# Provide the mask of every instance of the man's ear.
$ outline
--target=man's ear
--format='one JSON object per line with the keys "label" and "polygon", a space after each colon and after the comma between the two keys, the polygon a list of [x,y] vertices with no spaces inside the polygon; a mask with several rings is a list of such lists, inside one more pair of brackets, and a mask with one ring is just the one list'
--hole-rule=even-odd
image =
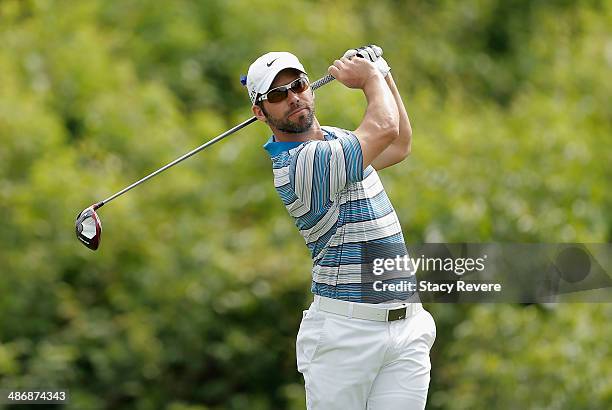
{"label": "man's ear", "polygon": [[264,114],[262,108],[257,105],[253,105],[252,107],[252,111],[256,118],[260,121],[267,123],[267,120]]}

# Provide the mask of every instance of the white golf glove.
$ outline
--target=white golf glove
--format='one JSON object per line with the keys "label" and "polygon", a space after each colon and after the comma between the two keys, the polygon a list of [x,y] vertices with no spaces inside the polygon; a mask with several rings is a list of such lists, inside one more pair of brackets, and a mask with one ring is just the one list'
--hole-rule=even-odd
{"label": "white golf glove", "polygon": [[345,52],[344,57],[350,58],[356,55],[367,59],[375,65],[381,74],[385,77],[387,76],[391,69],[387,63],[382,56],[383,52],[382,48],[375,45],[369,45],[354,49],[350,49]]}

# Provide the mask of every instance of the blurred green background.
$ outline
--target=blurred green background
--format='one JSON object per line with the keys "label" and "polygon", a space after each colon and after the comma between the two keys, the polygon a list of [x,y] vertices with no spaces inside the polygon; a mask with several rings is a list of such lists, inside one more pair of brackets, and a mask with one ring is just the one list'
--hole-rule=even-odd
{"label": "blurred green background", "polygon": [[[69,388],[73,397],[69,409],[304,409],[303,380],[295,368],[294,342],[302,311],[309,303],[310,261],[306,247],[273,188],[270,160],[261,146],[270,134],[266,126],[255,124],[126,195],[99,212],[105,228],[100,250],[93,254],[74,237],[75,214],[250,116],[249,98],[238,80],[254,59],[267,50],[288,50],[298,55],[314,79],[323,75],[331,62],[349,48],[374,43],[382,46],[410,114],[414,131],[413,154],[404,162],[380,173],[401,220],[407,242],[612,242],[612,109],[612,2],[591,0],[334,1],[199,1],[193,0],[55,1],[1,0],[0,5],[0,387],[32,388],[45,387]],[[504,305],[434,305],[427,306],[438,322],[428,409],[612,409],[612,304]],[[366,105],[362,94],[333,83],[317,92],[317,114],[321,123],[355,129]]]}

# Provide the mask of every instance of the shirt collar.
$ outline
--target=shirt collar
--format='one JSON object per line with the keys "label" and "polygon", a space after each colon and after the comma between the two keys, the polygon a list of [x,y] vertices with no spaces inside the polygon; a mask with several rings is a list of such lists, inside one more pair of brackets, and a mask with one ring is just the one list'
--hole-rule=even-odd
{"label": "shirt collar", "polygon": [[294,141],[288,142],[277,142],[274,137],[274,135],[272,135],[267,142],[263,146],[265,150],[269,153],[270,157],[274,157],[282,153],[298,146],[305,142]]}
{"label": "shirt collar", "polygon": [[[265,150],[269,153],[270,157],[274,157],[286,151],[288,151],[306,142],[307,141],[300,141],[280,142],[275,140],[275,136],[273,134],[263,146]],[[324,135],[324,139],[328,140],[333,138],[333,134],[322,128]]]}

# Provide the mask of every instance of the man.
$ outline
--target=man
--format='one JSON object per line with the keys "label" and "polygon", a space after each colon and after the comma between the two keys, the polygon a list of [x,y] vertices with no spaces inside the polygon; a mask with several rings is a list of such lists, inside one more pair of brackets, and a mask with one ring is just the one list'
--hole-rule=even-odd
{"label": "man", "polygon": [[[305,378],[307,409],[382,409],[424,409],[430,378],[429,351],[435,339],[436,331],[433,317],[422,308],[415,291],[383,292],[373,286],[372,265],[373,257],[393,253],[406,254],[402,231],[395,212],[378,177],[377,171],[402,161],[410,153],[411,141],[410,122],[397,88],[379,48],[372,46],[349,51],[329,68],[329,73],[347,87],[362,90],[367,100],[367,108],[359,127],[353,131],[320,125],[315,115],[314,95],[304,68],[295,55],[285,52],[274,52],[263,55],[250,66],[246,81],[255,116],[269,126],[273,134],[265,147],[272,159],[275,187],[305,240],[313,258],[312,281],[313,302],[303,316],[296,342],[297,366]],[[381,282],[398,283],[402,280],[414,280],[414,271],[395,270]]]}

